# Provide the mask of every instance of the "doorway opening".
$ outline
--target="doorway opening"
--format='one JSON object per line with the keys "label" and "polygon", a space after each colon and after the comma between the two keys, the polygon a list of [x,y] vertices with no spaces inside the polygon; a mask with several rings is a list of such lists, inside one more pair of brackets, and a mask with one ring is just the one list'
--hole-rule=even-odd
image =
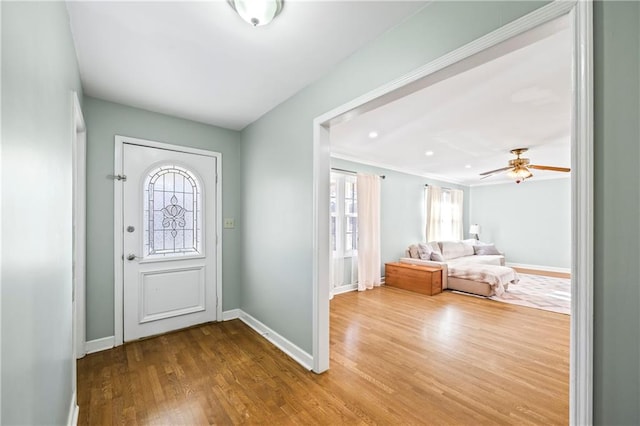
{"label": "doorway opening", "polygon": [[563,2],[550,4],[426,65],[412,74],[391,83],[317,118],[314,122],[314,201],[315,205],[314,308],[314,371],[320,372],[329,368],[329,325],[327,276],[329,256],[328,229],[328,173],[330,162],[328,153],[332,126],[401,98],[444,78],[447,73],[463,71],[464,66],[473,67],[473,62],[482,58],[483,54],[491,54],[499,43],[508,42],[517,36],[566,15],[571,25],[572,42],[571,139],[571,218],[571,273],[572,279],[571,298],[572,314],[570,322],[571,345],[569,406],[571,423],[589,423],[591,418],[592,346],[592,271],[592,190],[592,140],[591,5],[580,2]]}

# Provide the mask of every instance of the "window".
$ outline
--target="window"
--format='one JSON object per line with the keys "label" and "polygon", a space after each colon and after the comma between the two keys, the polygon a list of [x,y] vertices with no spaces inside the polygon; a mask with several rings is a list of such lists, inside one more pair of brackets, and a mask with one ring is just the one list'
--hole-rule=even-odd
{"label": "window", "polygon": [[150,172],[144,182],[144,249],[145,257],[160,257],[196,255],[201,254],[201,243],[202,199],[199,181],[189,170],[173,164],[161,166]]}
{"label": "window", "polygon": [[425,189],[426,211],[426,241],[459,240],[463,239],[463,191],[455,189],[442,188],[430,185]]}
{"label": "window", "polygon": [[330,244],[334,257],[349,257],[357,255],[358,239],[357,199],[356,176],[333,172],[332,171],[330,185],[330,225],[331,239]]}

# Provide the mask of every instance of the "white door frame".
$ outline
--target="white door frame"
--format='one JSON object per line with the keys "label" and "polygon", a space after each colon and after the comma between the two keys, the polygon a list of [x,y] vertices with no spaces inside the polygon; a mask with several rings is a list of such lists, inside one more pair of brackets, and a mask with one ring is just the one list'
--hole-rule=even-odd
{"label": "white door frame", "polygon": [[316,118],[313,124],[314,135],[313,164],[313,371],[320,373],[329,369],[329,255],[329,214],[330,126],[346,114],[360,114],[373,106],[379,106],[411,92],[412,83],[526,31],[565,15],[569,15],[573,33],[572,72],[572,140],[571,144],[572,172],[572,283],[572,301],[570,359],[570,424],[579,425],[592,424],[593,338],[593,78],[592,0],[554,1],[530,13],[401,77]]}
{"label": "white door frame", "polygon": [[77,92],[73,92],[73,117],[72,140],[73,174],[73,303],[73,332],[74,359],[81,358],[86,354],[85,345],[86,336],[85,332],[86,316],[86,127]]}
{"label": "white door frame", "polygon": [[68,420],[68,424],[77,424],[79,409],[77,402],[77,366],[76,359],[83,357],[86,353],[85,347],[86,301],[85,297],[86,291],[86,128],[77,92],[73,91],[71,96],[72,112],[71,118],[72,172],[72,293],[72,364],[71,371],[72,397]]}
{"label": "white door frame", "polygon": [[[222,154],[218,152],[169,144],[165,143],[123,136],[115,135],[115,154],[114,177],[123,176],[123,149],[125,143],[185,153],[203,155],[216,158],[216,222],[215,226],[216,238],[216,294],[217,298],[216,313],[216,321],[222,321]],[[124,279],[123,272],[124,265],[123,252],[123,235],[124,231],[123,218],[123,181],[115,178],[114,183],[114,328],[115,346],[123,345],[124,324],[123,317],[124,313],[123,304]]]}

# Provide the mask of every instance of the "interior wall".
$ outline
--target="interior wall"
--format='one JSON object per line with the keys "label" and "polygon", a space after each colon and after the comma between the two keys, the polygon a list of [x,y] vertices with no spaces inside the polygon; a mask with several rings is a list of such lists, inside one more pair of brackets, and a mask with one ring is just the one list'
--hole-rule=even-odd
{"label": "interior wall", "polygon": [[384,274],[384,264],[388,262],[396,262],[400,257],[404,257],[404,252],[409,245],[424,241],[425,237],[425,199],[424,194],[425,184],[461,189],[464,193],[463,218],[466,239],[469,221],[469,206],[470,194],[469,187],[435,180],[382,168],[344,160],[332,158],[330,166],[353,171],[387,176],[381,183],[381,246],[382,274]]}
{"label": "interior wall", "polygon": [[638,186],[640,175],[638,164],[640,157],[640,127],[638,118],[640,114],[640,2],[594,1],[594,169],[594,212],[595,230],[594,253],[594,425],[640,425],[640,318],[640,193]]}
{"label": "interior wall", "polygon": [[72,90],[82,96],[78,68],[66,10],[64,2],[2,2],[1,32],[2,72],[2,177],[2,270],[2,340],[0,345],[2,354],[2,416],[0,424],[66,424],[72,398],[72,368],[75,360],[72,356],[72,147]]}
{"label": "interior wall", "polygon": [[440,2],[436,1],[355,53],[322,78],[291,97],[242,131],[244,248],[261,247],[261,256],[242,259],[242,309],[309,353],[312,349],[312,235],[313,119],[318,116],[413,70],[541,6],[545,2]]}
{"label": "interior wall", "polygon": [[505,253],[507,262],[552,267],[571,268],[571,180],[567,178],[547,180],[538,180],[534,178],[518,184],[512,182],[494,185],[476,186],[471,188],[470,222],[481,225],[480,239],[485,242],[495,243],[496,247]]}
{"label": "interior wall", "polygon": [[240,157],[240,133],[238,132],[122,105],[86,96],[83,108],[87,127],[87,313],[86,333],[88,341],[114,335],[114,201],[114,181],[106,176],[114,174],[114,135],[127,136],[184,146],[222,152],[222,214],[224,218],[236,218],[235,229],[223,229],[222,240],[222,277],[223,311],[240,307],[240,231],[242,224],[240,217],[241,166]]}
{"label": "interior wall", "polygon": [[[310,353],[312,345],[312,173],[313,145],[312,122],[314,118],[422,65],[539,7],[542,3],[520,2],[431,2],[426,8],[357,52],[324,77],[289,99],[243,130],[243,209],[245,229],[243,243],[245,247],[262,246],[271,254],[243,262],[242,309]],[[594,330],[594,418],[597,424],[640,424],[640,326],[640,297],[638,252],[640,248],[640,194],[637,189],[640,132],[637,118],[640,114],[639,71],[639,6],[637,2],[595,1],[594,5],[595,129],[594,184],[595,195]],[[277,159],[287,159],[284,167]],[[278,233],[272,228],[282,225]]]}

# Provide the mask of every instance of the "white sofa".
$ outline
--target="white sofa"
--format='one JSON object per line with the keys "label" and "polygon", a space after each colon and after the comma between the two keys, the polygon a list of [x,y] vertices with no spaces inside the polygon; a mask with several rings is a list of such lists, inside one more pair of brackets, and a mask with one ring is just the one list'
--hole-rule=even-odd
{"label": "white sofa", "polygon": [[[486,296],[490,296],[495,293],[493,287],[488,283],[449,276],[449,267],[455,267],[466,266],[475,264],[505,266],[505,253],[496,254],[476,254],[474,247],[481,245],[475,239],[459,241],[437,241],[412,245],[406,250],[405,257],[399,260],[404,263],[429,266],[438,266],[442,268],[442,283],[443,289],[451,289]],[[437,257],[439,260],[430,260]],[[479,249],[480,253],[484,250]]]}

